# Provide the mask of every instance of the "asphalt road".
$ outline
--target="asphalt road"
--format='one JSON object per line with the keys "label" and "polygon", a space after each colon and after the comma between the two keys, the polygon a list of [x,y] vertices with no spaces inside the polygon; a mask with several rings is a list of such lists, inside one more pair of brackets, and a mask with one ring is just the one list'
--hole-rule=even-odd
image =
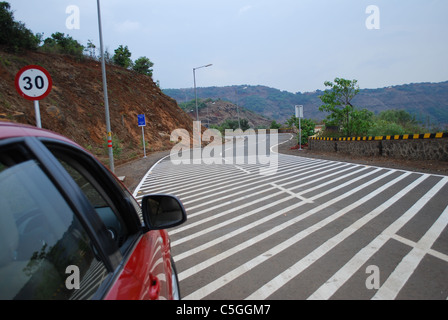
{"label": "asphalt road", "polygon": [[232,143],[211,149],[195,151],[165,158],[150,170],[134,192],[138,199],[147,193],[169,193],[177,195],[183,201],[188,213],[188,223],[169,231],[172,241],[172,249],[179,274],[182,295],[184,299],[419,299],[448,299],[448,177],[365,165],[278,154],[274,145],[288,140],[290,135],[285,135],[231,139]]}

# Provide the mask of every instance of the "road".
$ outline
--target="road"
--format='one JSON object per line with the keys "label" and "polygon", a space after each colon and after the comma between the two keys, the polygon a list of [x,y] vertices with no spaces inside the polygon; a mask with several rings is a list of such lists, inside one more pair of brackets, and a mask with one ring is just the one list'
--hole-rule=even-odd
{"label": "road", "polygon": [[[274,145],[290,138],[288,134],[242,139],[203,154],[199,165],[187,160],[182,164],[174,164],[168,156],[149,171],[135,192],[139,198],[148,193],[169,193],[179,196],[188,211],[188,222],[170,231],[173,252],[179,274],[182,299],[391,299],[448,299],[448,177],[363,165],[278,154]],[[249,157],[252,144],[257,144],[257,152],[267,150],[266,154]]]}

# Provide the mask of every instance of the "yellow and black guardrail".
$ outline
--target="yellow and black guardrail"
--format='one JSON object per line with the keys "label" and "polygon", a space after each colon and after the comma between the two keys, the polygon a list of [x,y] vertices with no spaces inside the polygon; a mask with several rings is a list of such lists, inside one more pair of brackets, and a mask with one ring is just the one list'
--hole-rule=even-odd
{"label": "yellow and black guardrail", "polygon": [[448,138],[448,132],[440,132],[438,133],[412,134],[396,135],[373,136],[353,137],[341,137],[337,138],[329,137],[309,137],[309,139],[317,140],[332,141],[371,141],[394,140],[410,140],[425,139],[444,138]]}

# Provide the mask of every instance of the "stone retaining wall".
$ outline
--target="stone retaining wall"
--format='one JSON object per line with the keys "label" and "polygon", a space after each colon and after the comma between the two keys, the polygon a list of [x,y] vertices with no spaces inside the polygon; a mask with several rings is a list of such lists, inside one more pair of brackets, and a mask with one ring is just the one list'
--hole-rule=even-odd
{"label": "stone retaining wall", "polygon": [[439,133],[435,134],[408,135],[398,136],[364,137],[337,138],[339,139],[327,138],[309,138],[309,145],[310,150],[331,152],[335,152],[357,156],[377,156],[394,158],[399,159],[426,160],[435,160],[448,161],[448,133]]}

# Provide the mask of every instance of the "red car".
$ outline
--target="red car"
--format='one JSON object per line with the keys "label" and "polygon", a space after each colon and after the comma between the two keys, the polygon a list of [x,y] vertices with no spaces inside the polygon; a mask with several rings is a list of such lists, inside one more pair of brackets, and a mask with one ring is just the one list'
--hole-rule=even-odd
{"label": "red car", "polygon": [[102,165],[92,155],[70,140],[52,132],[29,126],[0,122],[0,299],[180,299],[177,276],[170,250],[170,240],[165,229],[176,226],[186,221],[185,209],[178,199],[169,195],[150,195],[143,198],[141,207],[119,180]]}

